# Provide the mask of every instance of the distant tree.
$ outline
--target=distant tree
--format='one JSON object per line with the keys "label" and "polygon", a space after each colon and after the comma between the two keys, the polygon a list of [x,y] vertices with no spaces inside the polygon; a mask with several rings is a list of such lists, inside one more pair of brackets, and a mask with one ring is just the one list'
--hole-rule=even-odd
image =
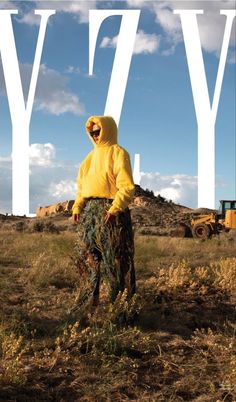
{"label": "distant tree", "polygon": [[157,200],[157,202],[161,203],[165,203],[166,201],[166,199],[159,194],[158,194],[156,198]]}
{"label": "distant tree", "polygon": [[156,197],[154,196],[154,192],[153,191],[146,188],[145,191],[146,195],[151,197],[152,198]]}

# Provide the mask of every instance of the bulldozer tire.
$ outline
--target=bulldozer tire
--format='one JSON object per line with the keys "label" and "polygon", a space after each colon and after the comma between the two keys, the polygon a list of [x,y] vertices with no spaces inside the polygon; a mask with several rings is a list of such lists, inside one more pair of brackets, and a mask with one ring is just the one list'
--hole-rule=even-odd
{"label": "bulldozer tire", "polygon": [[176,228],[171,231],[171,236],[174,237],[184,238],[188,237],[192,237],[191,228],[187,225],[186,224],[181,222],[181,223],[178,224]]}
{"label": "bulldozer tire", "polygon": [[207,224],[201,223],[197,224],[195,224],[192,229],[192,233],[194,238],[206,239],[210,237],[211,233],[211,229],[210,228]]}

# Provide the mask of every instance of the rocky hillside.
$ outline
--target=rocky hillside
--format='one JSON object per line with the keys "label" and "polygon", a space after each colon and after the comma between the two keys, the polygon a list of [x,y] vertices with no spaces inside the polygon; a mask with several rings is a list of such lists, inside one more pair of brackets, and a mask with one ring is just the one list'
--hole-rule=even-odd
{"label": "rocky hillside", "polygon": [[137,234],[170,235],[178,235],[177,229],[180,223],[189,224],[193,216],[205,213],[209,213],[213,211],[208,209],[196,209],[196,210],[168,201],[159,195],[156,197],[150,190],[143,190],[140,186],[136,186],[134,202],[130,206],[133,223]]}
{"label": "rocky hillside", "polygon": [[[136,185],[134,201],[130,206],[130,207],[134,229],[136,234],[163,235],[178,235],[178,231],[175,230],[179,227],[179,223],[189,224],[192,217],[204,213],[212,212],[212,210],[206,209],[193,209],[167,201],[167,200],[159,195],[156,197],[152,191],[142,189],[140,186]],[[66,230],[74,231],[76,227],[71,225],[69,213],[58,212],[43,218],[34,218],[20,217],[9,215],[4,215],[0,214],[0,228],[4,230],[31,231],[43,231],[55,233]]]}

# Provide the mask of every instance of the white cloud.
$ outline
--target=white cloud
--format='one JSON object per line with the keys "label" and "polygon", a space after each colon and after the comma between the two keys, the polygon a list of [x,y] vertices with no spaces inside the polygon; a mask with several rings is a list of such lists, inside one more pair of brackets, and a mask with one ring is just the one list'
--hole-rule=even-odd
{"label": "white cloud", "polygon": [[65,163],[61,161],[57,161],[54,165],[50,166],[47,168],[39,166],[36,166],[32,168],[30,191],[30,206],[31,212],[35,212],[38,206],[43,206],[52,204],[56,202],[66,201],[68,199],[75,199],[76,193],[76,179],[78,172],[78,168],[76,165]]}
{"label": "white cloud", "polygon": [[39,110],[45,110],[52,114],[56,115],[60,115],[67,112],[74,113],[72,114],[79,115],[84,114],[84,109],[80,103],[78,98],[77,96],[66,91],[57,91],[59,92],[52,93],[45,99],[37,99],[36,97],[36,109]]}
{"label": "white cloud", "polygon": [[[34,2],[34,9],[51,9],[56,10],[56,12],[66,13],[74,15],[80,23],[87,23],[89,18],[89,9],[96,9],[97,0],[81,1],[67,1],[69,0],[61,1],[56,0],[44,1],[39,0]],[[20,22],[30,25],[38,25],[40,22],[40,17],[35,16],[33,9],[32,11],[22,14],[18,20]],[[51,23],[51,18],[50,21]]]}
{"label": "white cloud", "polygon": [[41,143],[30,144],[29,150],[30,164],[30,165],[35,166],[43,166],[45,167],[52,166],[53,162],[55,158],[56,152],[54,145],[50,143],[40,144]]}
{"label": "white cloud", "polygon": [[[43,64],[40,67],[34,102],[36,110],[42,110],[55,115],[60,115],[67,112],[77,115],[83,115],[85,112],[85,107],[80,101],[79,97],[68,88],[68,78],[64,76],[57,71],[49,68]],[[25,100],[27,99],[29,88],[29,83],[31,79],[32,67],[30,64],[21,64],[20,67],[22,83]],[[0,92],[5,94],[5,81],[4,81],[2,69],[0,69]]]}
{"label": "white cloud", "polygon": [[[36,15],[33,11],[25,14],[23,14],[19,13],[16,19],[20,23],[26,24],[31,26],[38,25],[36,26],[40,25],[41,20],[41,16],[40,15]],[[52,16],[50,16],[48,22],[48,24],[50,24]]]}
{"label": "white cloud", "polygon": [[[36,143],[29,145],[29,155],[30,165],[33,166],[47,167],[55,165],[56,150],[54,145],[50,143],[40,144],[42,143]],[[0,156],[0,166],[6,168],[6,167],[10,168],[12,161],[12,157],[13,156],[10,155],[6,156]]]}
{"label": "white cloud", "polygon": [[[157,51],[160,41],[159,37],[155,34],[148,34],[143,31],[144,30],[139,30],[136,35],[136,39],[133,53],[136,54],[151,54]],[[111,48],[115,48],[117,44],[118,36],[116,36],[112,38],[106,37],[104,37],[100,45],[101,48],[109,47]]]}
{"label": "white cloud", "polygon": [[141,187],[146,188],[153,191],[155,195],[159,194],[169,200],[171,199],[173,202],[181,204],[186,206],[195,208],[197,205],[197,177],[182,174],[170,175],[161,175],[160,173],[156,172],[151,173],[141,172],[141,181],[140,183]]}
{"label": "white cloud", "polygon": [[84,105],[80,101],[77,95],[73,94],[67,87],[67,78],[65,77],[55,70],[49,68],[44,65],[41,65],[39,74],[37,87],[36,92],[36,109],[41,110],[45,110],[51,113],[51,114],[60,115],[67,112],[70,112],[76,115],[81,115],[85,113]]}
{"label": "white cloud", "polygon": [[76,194],[76,180],[72,180],[68,179],[69,180],[62,180],[57,183],[51,183],[50,186],[49,191],[51,195],[57,199],[65,199],[63,200],[70,199],[74,199]]}
{"label": "white cloud", "polygon": [[112,38],[106,37],[103,38],[100,45],[100,48],[107,48],[105,47],[115,48],[117,44],[118,36],[116,36]]}
{"label": "white cloud", "polygon": [[12,207],[11,203],[12,195],[12,188],[11,190],[12,182],[11,161],[11,156],[7,157],[0,157],[0,213],[4,214],[11,211],[11,207]]}
{"label": "white cloud", "polygon": [[177,44],[173,44],[173,45],[164,50],[162,50],[161,54],[164,56],[170,56],[174,54],[175,53],[176,45]]}
{"label": "white cloud", "polygon": [[[160,25],[163,30],[163,38],[167,47],[161,53],[166,56],[173,54],[177,44],[183,40],[182,33],[182,29],[179,15],[172,14],[174,9],[204,9],[204,15],[197,16],[199,29],[202,46],[205,51],[213,53],[217,56],[219,56],[221,50],[223,35],[225,27],[225,17],[219,14],[221,9],[235,9],[235,0],[207,1],[191,1],[191,2],[171,0],[150,1],[134,0],[127,0],[127,6],[134,7],[145,8],[154,13],[156,22]],[[230,46],[235,46],[236,42],[236,33],[235,22],[234,20],[230,42]],[[232,63],[232,58],[230,59]]]}
{"label": "white cloud", "polygon": [[77,67],[69,65],[65,71],[66,73],[71,74],[80,74],[81,71],[80,71],[79,67]]}
{"label": "white cloud", "polygon": [[236,52],[229,52],[227,61],[228,61],[229,64],[236,64]]}
{"label": "white cloud", "polygon": [[171,39],[174,43],[179,43],[182,37],[181,25],[180,21],[179,16],[173,14],[173,9],[169,8],[167,2],[159,2],[158,4],[154,3],[153,6],[154,11],[156,15],[155,17],[157,22],[161,25],[162,28],[165,32]]}
{"label": "white cloud", "polygon": [[[127,2],[128,6],[132,7],[136,7],[141,8],[145,6],[147,6],[147,0],[127,0]],[[149,2],[152,3],[153,3],[153,1]]]}
{"label": "white cloud", "polygon": [[3,163],[7,163],[12,161],[12,157],[10,156],[8,156],[4,157],[0,156],[0,163],[3,162]]}
{"label": "white cloud", "polygon": [[143,53],[146,54],[150,53],[151,54],[156,52],[159,46],[160,38],[155,34],[148,34],[143,31],[144,30],[139,30],[137,34],[136,35],[136,39],[134,49],[134,54],[139,54]]}
{"label": "white cloud", "polygon": [[181,195],[179,189],[177,189],[170,187],[168,187],[163,189],[159,192],[155,192],[155,195],[161,194],[160,195],[163,197],[169,200],[171,200],[175,202],[176,203],[180,203],[181,197]]}

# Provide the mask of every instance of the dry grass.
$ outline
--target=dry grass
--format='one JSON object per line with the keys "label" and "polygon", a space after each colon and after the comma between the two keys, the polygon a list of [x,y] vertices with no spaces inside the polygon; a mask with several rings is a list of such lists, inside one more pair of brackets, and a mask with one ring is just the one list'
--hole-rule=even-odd
{"label": "dry grass", "polygon": [[127,400],[146,401],[191,401],[200,402],[221,401],[232,402],[236,400],[236,376],[235,341],[236,319],[235,311],[236,277],[235,237],[227,236],[203,242],[191,239],[179,239],[159,237],[136,237],[137,295],[129,302],[124,294],[119,296],[113,305],[106,302],[106,288],[102,287],[102,303],[94,312],[84,300],[87,284],[76,270],[73,260],[74,233],[53,234],[41,233],[9,233],[0,232],[0,301],[2,308],[0,312],[0,376],[1,400],[28,401],[123,401]]}
{"label": "dry grass", "polygon": [[201,265],[206,265],[208,266],[211,261],[217,260],[223,256],[234,257],[236,250],[236,235],[230,233],[218,236],[217,236],[209,240],[204,240],[188,238],[184,239],[165,237],[157,237],[155,236],[151,237],[139,236],[136,240],[136,255],[137,263],[147,264],[150,268],[150,259],[152,259],[156,266],[160,263],[168,266],[170,262],[174,262],[182,260],[182,259],[189,260],[192,266]]}

